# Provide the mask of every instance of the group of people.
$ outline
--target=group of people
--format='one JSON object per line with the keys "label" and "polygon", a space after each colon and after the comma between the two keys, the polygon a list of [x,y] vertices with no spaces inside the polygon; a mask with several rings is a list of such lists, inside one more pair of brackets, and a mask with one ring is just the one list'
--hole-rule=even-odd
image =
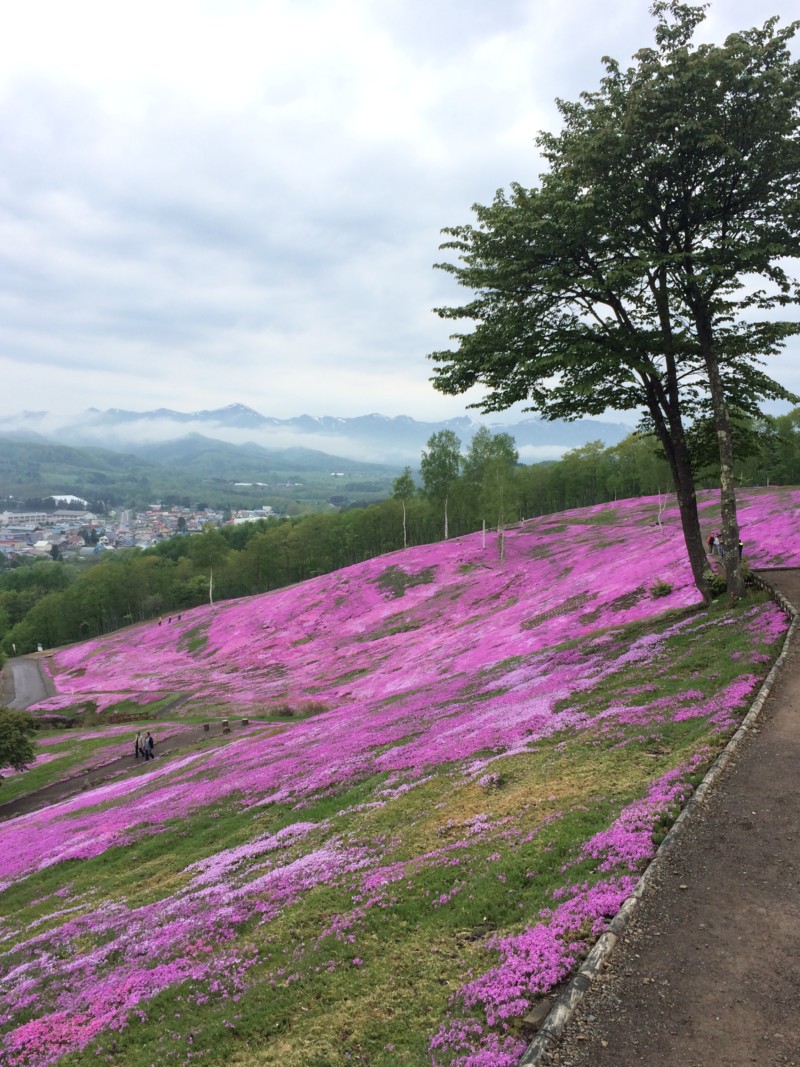
{"label": "group of people", "polygon": [[148,730],[143,733],[140,731],[136,734],[134,746],[134,753],[135,759],[143,758],[145,760],[149,760],[154,758],[154,751],[155,743],[153,738]]}
{"label": "group of people", "polygon": [[[724,553],[721,540],[719,533],[714,532],[707,539],[708,552],[711,555],[723,557]],[[740,539],[738,542],[738,550],[739,560],[742,559],[744,544]]]}
{"label": "group of people", "polygon": [[718,533],[711,533],[707,539],[707,542],[709,554],[713,555],[722,556],[723,553],[721,541]]}

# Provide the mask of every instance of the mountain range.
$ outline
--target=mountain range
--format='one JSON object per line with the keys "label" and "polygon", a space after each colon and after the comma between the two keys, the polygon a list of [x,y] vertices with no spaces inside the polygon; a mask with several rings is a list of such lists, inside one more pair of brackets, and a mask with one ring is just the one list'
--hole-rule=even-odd
{"label": "mountain range", "polygon": [[237,445],[252,445],[271,450],[310,449],[329,457],[396,466],[416,465],[430,437],[441,430],[452,430],[467,447],[475,432],[484,425],[494,432],[507,432],[514,438],[523,463],[557,458],[566,451],[597,439],[611,446],[632,432],[630,424],[590,419],[548,422],[532,417],[513,423],[496,423],[464,417],[432,422],[418,421],[408,416],[391,417],[375,414],[348,418],[302,415],[287,419],[265,416],[241,403],[220,408],[187,413],[165,408],[140,412],[114,408],[103,410],[92,408],[74,416],[58,416],[45,412],[25,412],[0,418],[0,435],[19,441],[102,448],[159,460],[162,446],[182,440],[184,448],[208,447],[209,441],[221,441]]}

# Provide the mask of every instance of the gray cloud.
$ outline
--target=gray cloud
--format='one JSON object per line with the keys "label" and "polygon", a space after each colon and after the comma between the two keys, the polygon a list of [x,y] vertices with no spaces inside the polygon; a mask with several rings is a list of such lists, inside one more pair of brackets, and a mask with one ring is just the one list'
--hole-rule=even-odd
{"label": "gray cloud", "polygon": [[[69,413],[87,406],[195,410],[240,401],[279,418],[309,412],[351,415],[375,411],[435,420],[464,412],[465,400],[434,393],[426,353],[446,345],[448,329],[430,309],[459,296],[447,276],[433,270],[442,227],[469,221],[471,205],[513,180],[533,183],[541,166],[533,143],[537,131],[558,125],[554,97],[572,98],[597,84],[604,52],[624,60],[651,40],[650,17],[621,0],[598,5],[590,0],[451,0],[371,3],[366,0],[177,1],[166,9],[150,0],[128,9],[81,0],[67,6],[47,0],[39,5],[17,5],[0,48],[0,138],[5,150],[0,186],[0,370],[5,414],[28,407]],[[743,0],[717,0],[707,21],[709,39],[757,21]],[[775,365],[784,380],[800,389],[795,349]]]}

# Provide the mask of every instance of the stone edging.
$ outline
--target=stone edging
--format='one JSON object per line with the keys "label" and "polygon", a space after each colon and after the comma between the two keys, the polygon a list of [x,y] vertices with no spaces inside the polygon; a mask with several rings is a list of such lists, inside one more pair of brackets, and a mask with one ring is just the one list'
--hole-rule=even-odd
{"label": "stone edging", "polygon": [[753,703],[739,727],[690,798],[657,850],[632,893],[623,903],[604,934],[597,941],[581,967],[558,998],[519,1062],[518,1067],[536,1067],[544,1062],[551,1048],[559,1039],[585,993],[608,961],[625,927],[661,865],[664,856],[672,848],[688,820],[699,806],[705,802],[708,792],[722,776],[749,732],[757,724],[766,701],[776,681],[800,623],[798,609],[764,579],[757,575],[751,575],[750,583],[767,592],[791,621],[781,652],[761,686]]}

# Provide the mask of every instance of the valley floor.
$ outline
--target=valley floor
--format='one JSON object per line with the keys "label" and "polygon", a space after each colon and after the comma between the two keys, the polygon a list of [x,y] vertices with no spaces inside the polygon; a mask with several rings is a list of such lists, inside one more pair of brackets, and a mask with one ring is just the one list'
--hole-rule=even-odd
{"label": "valley floor", "polygon": [[[543,1062],[556,1067],[629,1067],[644,1064],[666,1067],[740,1067],[751,1064],[767,1067],[800,1064],[800,831],[797,814],[800,809],[800,648],[796,639],[764,708],[758,729],[751,731],[726,773],[685,826],[678,847],[669,850],[605,968],[584,996],[562,1039]],[[763,574],[795,607],[800,608],[800,570]]]}

